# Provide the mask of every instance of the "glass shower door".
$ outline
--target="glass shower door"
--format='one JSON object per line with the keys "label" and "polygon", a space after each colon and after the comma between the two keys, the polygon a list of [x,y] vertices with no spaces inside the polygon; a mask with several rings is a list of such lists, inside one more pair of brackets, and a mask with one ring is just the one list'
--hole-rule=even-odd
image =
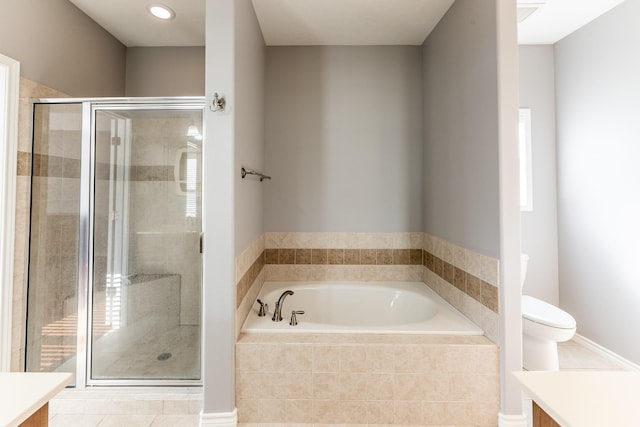
{"label": "glass shower door", "polygon": [[79,264],[78,251],[80,212],[80,168],[82,149],[82,103],[56,104],[36,104],[34,105],[33,146],[31,186],[31,198],[28,282],[27,298],[28,302],[26,340],[26,371],[65,372],[75,373],[78,361],[77,354],[78,297],[77,293]]}
{"label": "glass shower door", "polygon": [[102,381],[120,380],[133,383],[148,380],[199,380],[200,374],[201,259],[199,241],[201,229],[201,185],[202,107],[102,106],[94,110],[94,171],[92,276],[90,320],[91,324],[90,367],[88,383],[98,384]]}

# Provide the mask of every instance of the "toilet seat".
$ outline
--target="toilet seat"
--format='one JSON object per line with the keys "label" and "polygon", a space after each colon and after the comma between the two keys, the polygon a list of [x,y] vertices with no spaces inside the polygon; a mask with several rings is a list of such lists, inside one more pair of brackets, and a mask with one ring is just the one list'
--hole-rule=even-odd
{"label": "toilet seat", "polygon": [[522,297],[522,314],[523,318],[542,325],[560,329],[576,329],[576,321],[572,316],[559,308],[538,299],[524,295]]}

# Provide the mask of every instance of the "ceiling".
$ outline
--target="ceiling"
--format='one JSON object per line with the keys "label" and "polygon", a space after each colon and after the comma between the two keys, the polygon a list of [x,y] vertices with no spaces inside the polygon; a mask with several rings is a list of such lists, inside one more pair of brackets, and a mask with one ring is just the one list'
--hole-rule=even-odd
{"label": "ceiling", "polygon": [[252,0],[267,45],[421,45],[452,4],[454,0],[294,0]]}
{"label": "ceiling", "polygon": [[[421,44],[455,0],[252,0],[267,45],[381,45],[386,44],[417,45]],[[177,46],[203,46],[205,42],[205,0],[69,0],[128,47]],[[543,5],[518,25],[519,44],[553,44],[625,0],[518,0],[518,4],[537,3]],[[160,2],[172,8],[177,13],[174,20],[163,22],[149,15],[146,10],[147,4]]]}
{"label": "ceiling", "polygon": [[[127,47],[180,46],[205,46],[205,0],[68,0],[109,32]],[[147,11],[147,4],[162,3],[172,8],[176,13],[175,19],[168,21],[162,21],[150,15]]]}
{"label": "ceiling", "polygon": [[541,4],[543,5],[518,25],[518,44],[553,44],[580,28],[624,1],[625,0],[518,0],[519,7],[531,4]]}

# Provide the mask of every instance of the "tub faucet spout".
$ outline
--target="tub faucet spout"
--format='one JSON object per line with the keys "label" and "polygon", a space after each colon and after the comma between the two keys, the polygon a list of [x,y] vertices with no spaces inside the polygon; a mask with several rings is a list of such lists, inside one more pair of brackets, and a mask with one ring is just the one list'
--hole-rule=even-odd
{"label": "tub faucet spout", "polygon": [[295,294],[294,293],[294,292],[290,290],[285,290],[281,295],[276,303],[274,313],[272,319],[272,321],[279,322],[283,320],[282,315],[281,315],[283,303],[286,296]]}

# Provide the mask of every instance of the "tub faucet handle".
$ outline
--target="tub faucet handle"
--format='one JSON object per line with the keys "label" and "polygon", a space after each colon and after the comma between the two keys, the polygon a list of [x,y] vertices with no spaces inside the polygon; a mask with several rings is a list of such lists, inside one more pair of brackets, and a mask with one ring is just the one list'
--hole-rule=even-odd
{"label": "tub faucet handle", "polygon": [[263,303],[260,299],[257,299],[257,303],[261,304],[258,312],[258,316],[260,317],[263,317],[267,315],[268,309],[268,304]]}
{"label": "tub faucet handle", "polygon": [[305,313],[304,311],[292,311],[291,316],[290,323],[288,323],[292,326],[296,326],[298,323],[296,315],[301,315]]}

